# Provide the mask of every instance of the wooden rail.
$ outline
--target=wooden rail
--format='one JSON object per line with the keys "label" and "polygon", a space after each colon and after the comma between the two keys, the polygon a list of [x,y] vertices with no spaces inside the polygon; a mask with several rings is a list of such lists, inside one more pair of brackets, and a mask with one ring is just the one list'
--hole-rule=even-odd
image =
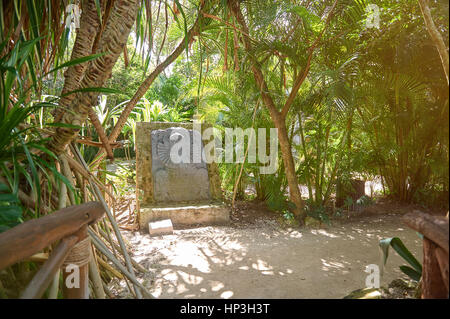
{"label": "wooden rail", "polygon": [[442,217],[434,216],[416,211],[404,215],[404,220],[407,225],[424,236],[423,245],[423,259],[422,282],[422,298],[426,299],[437,298],[449,298],[449,221],[448,217]]}
{"label": "wooden rail", "polygon": [[[22,294],[21,298],[40,298],[45,291],[52,280],[55,274],[61,267],[74,246],[87,238],[87,229],[88,225],[94,223],[103,216],[105,211],[103,205],[98,202],[90,202],[84,204],[68,207],[41,218],[28,221],[0,234],[0,270],[31,256],[59,240],[61,240],[47,260],[33,278],[26,289]],[[88,298],[87,282],[88,280],[87,272],[88,268],[87,264],[82,264],[79,269],[80,277],[80,285],[74,288],[64,289],[64,295],[68,298]],[[63,272],[63,276],[65,279],[69,273]],[[90,249],[88,244],[85,249]],[[88,250],[84,253],[89,254]]]}

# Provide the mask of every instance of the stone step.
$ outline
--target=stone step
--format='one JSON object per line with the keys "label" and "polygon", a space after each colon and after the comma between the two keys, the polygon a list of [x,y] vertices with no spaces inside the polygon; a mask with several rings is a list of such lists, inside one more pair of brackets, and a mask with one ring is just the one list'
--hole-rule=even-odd
{"label": "stone step", "polygon": [[201,224],[214,225],[227,224],[230,220],[230,211],[227,206],[219,204],[202,204],[198,205],[192,204],[187,205],[178,205],[156,206],[140,206],[139,223],[141,229],[147,228],[149,222],[160,221],[166,219],[170,219],[174,226],[180,226]]}

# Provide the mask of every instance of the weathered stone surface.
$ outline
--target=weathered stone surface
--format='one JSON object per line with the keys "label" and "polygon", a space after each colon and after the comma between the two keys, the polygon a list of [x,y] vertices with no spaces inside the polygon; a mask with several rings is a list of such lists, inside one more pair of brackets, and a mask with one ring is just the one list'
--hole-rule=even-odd
{"label": "weathered stone surface", "polygon": [[[201,150],[194,150],[193,144],[194,134],[200,134],[191,130],[187,130],[190,141],[190,163],[175,163],[171,160],[170,153],[172,146],[185,137],[177,132],[177,128],[174,127],[163,130],[155,130],[151,132],[152,152],[152,172],[155,202],[160,203],[206,200],[211,199],[207,167],[201,156]],[[194,162],[195,155],[201,160],[198,164]]]}
{"label": "weathered stone surface", "polygon": [[[229,210],[222,202],[221,183],[217,164],[203,159],[187,163],[174,163],[168,155],[171,146],[185,136],[188,129],[191,142],[195,133],[201,136],[205,130],[211,126],[203,123],[200,127],[191,123],[145,122],[138,122],[136,128],[136,189],[139,206],[138,220],[141,228],[147,228],[149,222],[170,218],[174,225],[213,224],[221,224],[229,222]],[[212,142],[214,137],[210,135],[209,139],[202,140],[200,153],[203,151],[203,146]],[[195,154],[191,143],[191,160]],[[205,154],[206,159],[210,158],[211,154]]]}
{"label": "weathered stone surface", "polygon": [[171,220],[174,226],[180,226],[196,224],[206,224],[210,225],[212,224],[219,225],[228,223],[230,219],[229,209],[221,203],[206,203],[195,205],[196,204],[189,205],[183,204],[168,206],[141,206],[140,211],[139,223],[141,228],[145,228],[150,221],[167,219]]}
{"label": "weathered stone surface", "polygon": [[167,219],[163,220],[154,222],[150,222],[148,225],[149,231],[150,236],[154,237],[156,236],[169,235],[173,234],[173,227],[172,223],[170,219]]}
{"label": "weathered stone surface", "polygon": [[[152,143],[151,132],[157,130],[165,130],[174,127],[179,127],[191,130],[193,129],[193,123],[154,122],[137,122],[136,127],[136,183],[137,197],[141,205],[156,203],[158,200],[154,193],[154,179],[152,175]],[[211,199],[217,201],[222,201],[221,183],[218,168],[216,162],[206,163],[207,171],[209,182],[209,190]],[[204,130],[212,126],[208,124],[202,124],[201,127],[202,135]],[[210,140],[203,140],[203,145],[210,143],[214,137],[211,137]],[[207,159],[210,154],[206,154]]]}

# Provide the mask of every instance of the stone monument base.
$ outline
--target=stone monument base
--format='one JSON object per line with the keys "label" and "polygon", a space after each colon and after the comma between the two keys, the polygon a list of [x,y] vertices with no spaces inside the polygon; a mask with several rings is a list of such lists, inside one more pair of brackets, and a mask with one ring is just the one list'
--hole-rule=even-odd
{"label": "stone monument base", "polygon": [[144,205],[140,207],[139,222],[140,229],[148,230],[148,223],[165,219],[170,219],[174,226],[184,226],[200,224],[216,225],[229,223],[230,219],[230,209],[222,203],[210,202],[205,203],[196,203],[192,204],[188,203],[180,203],[160,205]]}

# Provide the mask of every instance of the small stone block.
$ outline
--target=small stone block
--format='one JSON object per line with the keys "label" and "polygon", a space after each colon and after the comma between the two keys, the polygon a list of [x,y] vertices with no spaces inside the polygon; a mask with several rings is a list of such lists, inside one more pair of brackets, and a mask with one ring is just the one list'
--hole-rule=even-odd
{"label": "small stone block", "polygon": [[151,237],[166,235],[172,235],[173,233],[173,227],[172,223],[170,219],[167,219],[159,221],[151,222],[148,224],[149,228],[149,233]]}

